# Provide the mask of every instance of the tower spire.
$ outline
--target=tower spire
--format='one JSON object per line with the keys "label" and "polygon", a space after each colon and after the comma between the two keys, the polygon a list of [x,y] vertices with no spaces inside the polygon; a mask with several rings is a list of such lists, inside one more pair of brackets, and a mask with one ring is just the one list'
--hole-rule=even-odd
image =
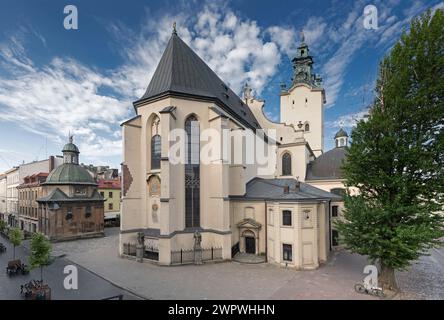
{"label": "tower spire", "polygon": [[177,35],[176,24],[175,20],[173,23],[173,28],[172,33],[173,35]]}

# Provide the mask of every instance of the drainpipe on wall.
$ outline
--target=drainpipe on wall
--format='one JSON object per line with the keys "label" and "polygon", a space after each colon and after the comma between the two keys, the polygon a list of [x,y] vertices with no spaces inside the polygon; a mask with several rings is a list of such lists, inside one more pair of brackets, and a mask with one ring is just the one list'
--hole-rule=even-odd
{"label": "drainpipe on wall", "polygon": [[268,262],[268,249],[267,251],[268,243],[268,238],[267,234],[268,222],[267,224],[268,210],[267,203],[268,202],[264,201],[265,205],[265,262]]}
{"label": "drainpipe on wall", "polygon": [[329,200],[328,205],[328,213],[329,229],[329,248],[331,252],[332,250],[332,237],[331,214],[331,200]]}

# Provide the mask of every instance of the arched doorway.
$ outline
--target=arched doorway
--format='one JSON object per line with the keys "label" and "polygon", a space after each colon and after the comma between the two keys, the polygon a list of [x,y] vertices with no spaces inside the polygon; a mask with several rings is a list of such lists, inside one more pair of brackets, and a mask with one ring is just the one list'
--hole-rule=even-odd
{"label": "arched doorway", "polygon": [[255,240],[254,236],[246,236],[245,239],[245,251],[246,253],[255,254]]}
{"label": "arched doorway", "polygon": [[251,254],[255,254],[257,253],[256,242],[256,236],[254,232],[249,230],[247,230],[242,233],[242,236],[244,240],[244,252],[247,253]]}

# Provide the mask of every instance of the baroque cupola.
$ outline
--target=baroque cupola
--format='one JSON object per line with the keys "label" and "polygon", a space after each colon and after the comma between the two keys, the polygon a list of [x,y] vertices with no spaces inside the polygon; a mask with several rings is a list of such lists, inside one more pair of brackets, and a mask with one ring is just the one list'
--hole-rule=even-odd
{"label": "baroque cupola", "polygon": [[309,48],[305,41],[305,36],[303,32],[301,32],[301,42],[297,49],[297,55],[292,59],[293,67],[293,85],[300,83],[304,83],[309,85],[313,87],[320,87],[322,82],[321,78],[313,72],[313,59],[309,52]]}

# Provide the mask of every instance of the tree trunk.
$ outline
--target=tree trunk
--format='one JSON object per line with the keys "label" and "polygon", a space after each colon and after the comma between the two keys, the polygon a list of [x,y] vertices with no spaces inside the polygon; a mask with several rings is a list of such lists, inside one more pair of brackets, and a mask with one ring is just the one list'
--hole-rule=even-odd
{"label": "tree trunk", "polygon": [[379,278],[379,284],[383,289],[384,290],[388,290],[386,289],[396,292],[400,291],[396,282],[395,271],[393,267],[385,265],[382,261],[380,264],[381,268]]}

